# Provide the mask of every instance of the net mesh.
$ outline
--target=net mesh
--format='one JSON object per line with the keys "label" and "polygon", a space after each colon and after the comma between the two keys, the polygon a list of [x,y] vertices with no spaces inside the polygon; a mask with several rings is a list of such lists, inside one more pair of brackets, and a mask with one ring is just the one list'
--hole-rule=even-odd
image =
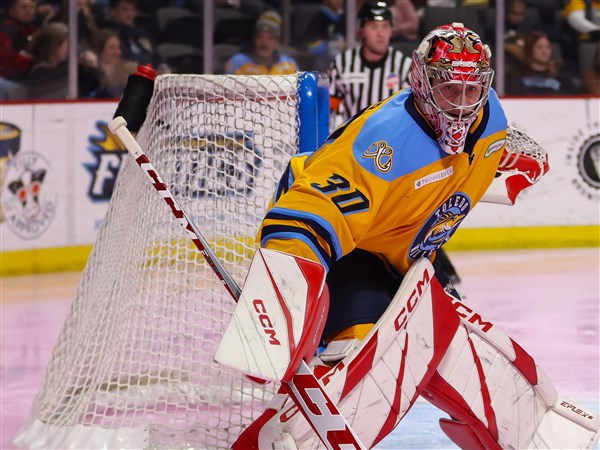
{"label": "net mesh", "polygon": [[[274,392],[275,385],[257,386],[234,371],[216,364],[211,359],[235,304],[154,190],[131,158],[127,158],[120,174],[110,206],[49,365],[37,398],[36,419],[53,430],[100,430],[131,430],[125,435],[134,436],[141,429],[142,444],[131,438],[131,445],[152,448],[229,448],[239,433],[259,415]],[[166,75],[157,78],[154,95],[138,141],[171,191],[196,224],[234,279],[242,285],[255,245],[254,238],[274,188],[291,155],[298,151],[297,79],[296,75],[273,77]],[[127,446],[120,442],[102,442],[107,446]],[[61,446],[59,441],[46,445]]]}

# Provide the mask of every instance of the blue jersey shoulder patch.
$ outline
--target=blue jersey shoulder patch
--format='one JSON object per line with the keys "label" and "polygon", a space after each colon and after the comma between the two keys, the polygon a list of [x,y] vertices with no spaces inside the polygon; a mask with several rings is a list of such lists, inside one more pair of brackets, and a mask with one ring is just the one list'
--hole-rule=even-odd
{"label": "blue jersey shoulder patch", "polygon": [[384,180],[390,182],[405,175],[416,171],[446,156],[436,141],[426,134],[414,120],[405,108],[405,102],[414,100],[411,91],[407,89],[395,94],[380,107],[376,115],[370,115],[367,111],[367,117],[353,144],[353,154],[357,162],[366,170]]}

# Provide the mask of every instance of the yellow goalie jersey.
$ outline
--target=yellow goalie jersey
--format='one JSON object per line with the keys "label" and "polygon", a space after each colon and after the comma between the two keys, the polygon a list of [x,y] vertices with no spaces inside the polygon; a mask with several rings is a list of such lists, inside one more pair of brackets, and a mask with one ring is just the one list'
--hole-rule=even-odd
{"label": "yellow goalie jersey", "polygon": [[403,275],[417,258],[424,256],[433,259],[436,250],[446,242],[485,192],[495,176],[506,137],[507,121],[495,91],[491,90],[488,101],[469,131],[464,151],[457,155],[447,154],[441,149],[431,128],[416,108],[413,95],[409,89],[397,93],[385,100],[368,108],[336,130],[318,150],[312,153],[302,153],[292,158],[277,187],[258,234],[261,247],[278,250],[318,261],[328,270],[333,262],[357,248],[376,254],[386,262],[390,270]]}

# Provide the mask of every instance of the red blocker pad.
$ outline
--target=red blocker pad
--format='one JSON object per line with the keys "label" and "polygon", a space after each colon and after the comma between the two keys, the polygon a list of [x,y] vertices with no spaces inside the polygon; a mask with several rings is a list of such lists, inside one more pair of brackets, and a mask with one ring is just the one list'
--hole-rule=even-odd
{"label": "red blocker pad", "polygon": [[[336,403],[339,409],[366,448],[373,447],[392,431],[412,406],[440,363],[459,326],[459,319],[448,297],[435,277],[433,268],[428,260],[423,259],[416,262],[406,275],[401,286],[387,310],[367,336],[343,359],[332,368],[316,364],[313,370],[332,402]],[[249,448],[292,448],[307,449],[320,448],[321,442],[292,401],[285,397],[279,397],[265,414],[269,416],[269,420],[255,422],[248,433],[243,433],[240,439]]]}
{"label": "red blocker pad", "polygon": [[329,299],[325,281],[325,269],[320,264],[284,253],[266,249],[258,249],[254,256],[236,308],[214,356],[215,361],[238,370],[248,375],[262,379],[287,382],[295,374],[302,359],[309,361],[317,349],[328,311]]}

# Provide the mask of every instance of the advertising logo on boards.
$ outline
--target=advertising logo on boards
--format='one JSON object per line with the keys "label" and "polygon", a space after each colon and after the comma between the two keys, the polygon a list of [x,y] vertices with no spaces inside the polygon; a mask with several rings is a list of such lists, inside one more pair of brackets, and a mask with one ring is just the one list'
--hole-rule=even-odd
{"label": "advertising logo on boards", "polygon": [[41,155],[32,151],[22,151],[9,159],[2,187],[2,203],[5,219],[11,230],[22,239],[29,240],[36,238],[43,234],[52,222],[56,213],[57,199],[57,194],[51,190],[46,183],[51,164]]}
{"label": "advertising logo on boards", "polygon": [[567,150],[567,164],[573,169],[573,175],[571,182],[578,192],[587,199],[596,203],[600,200],[600,123],[594,123],[583,129],[579,130],[571,140]]}
{"label": "advertising logo on boards", "polygon": [[108,129],[107,122],[101,121],[97,121],[95,125],[100,134],[89,137],[89,145],[88,150],[96,160],[92,163],[83,163],[84,166],[91,176],[90,184],[88,188],[88,196],[93,201],[106,201],[110,200],[115,184],[117,176],[121,166],[124,154],[127,152],[124,146],[117,137],[112,134]]}

